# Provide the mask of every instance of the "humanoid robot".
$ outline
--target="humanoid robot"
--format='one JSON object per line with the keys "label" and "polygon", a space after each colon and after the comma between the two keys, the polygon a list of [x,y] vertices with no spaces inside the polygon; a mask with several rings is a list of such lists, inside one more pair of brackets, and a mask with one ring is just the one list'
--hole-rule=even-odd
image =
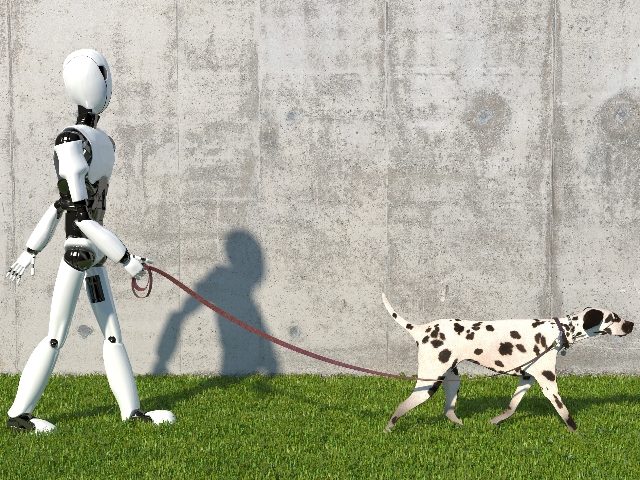
{"label": "humanoid robot", "polygon": [[60,198],[48,208],[27,240],[26,249],[8,271],[7,276],[18,284],[26,268],[31,265],[31,275],[35,274],[35,257],[49,242],[61,217],[65,214],[66,239],[64,243],[64,256],[60,263],[53,292],[48,333],[35,348],[24,367],[15,399],[9,410],[7,425],[12,428],[39,432],[53,430],[55,426],[46,420],[35,418],[32,413],[48,382],[60,350],[65,342],[83,281],[90,304],[104,337],[103,356],[108,382],[119,406],[122,420],[132,419],[159,423],[175,421],[175,416],[168,410],[142,411],[131,365],[123,343],[111,289],[104,264],[109,259],[118,263],[134,278],[139,279],[145,276],[144,263],[152,263],[147,259],[131,254],[117,236],[103,226],[108,184],[114,163],[115,146],[112,139],[104,132],[96,127],[100,114],[105,110],[111,97],[112,81],[109,67],[105,58],[95,50],[83,49],[70,53],[63,63],[63,75],[66,92],[71,101],[79,107],[76,124],[66,128],[56,137],[54,159]]}

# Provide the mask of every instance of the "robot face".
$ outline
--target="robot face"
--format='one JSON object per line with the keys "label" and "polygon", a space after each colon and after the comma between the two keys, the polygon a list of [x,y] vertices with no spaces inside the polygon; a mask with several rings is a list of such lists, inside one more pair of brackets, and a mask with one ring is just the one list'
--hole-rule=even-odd
{"label": "robot face", "polygon": [[112,83],[109,66],[104,56],[92,49],[79,49],[68,55],[63,64],[63,75],[66,93],[72,102],[89,110],[95,114],[99,114],[105,110],[111,97]]}

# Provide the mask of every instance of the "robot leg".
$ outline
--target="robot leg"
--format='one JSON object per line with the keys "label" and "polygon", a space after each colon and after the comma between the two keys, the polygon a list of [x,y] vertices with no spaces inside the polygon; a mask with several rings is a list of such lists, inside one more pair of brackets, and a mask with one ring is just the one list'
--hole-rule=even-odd
{"label": "robot leg", "polygon": [[14,402],[8,412],[9,418],[24,416],[26,420],[38,428],[38,423],[31,415],[47,384],[60,350],[66,339],[70,322],[73,316],[79,293],[84,272],[74,269],[63,260],[60,264],[53,292],[48,335],[36,347],[29,358],[23,370]]}
{"label": "robot leg", "polygon": [[[106,372],[109,384],[120,408],[122,421],[134,418],[160,423],[164,421],[174,422],[175,418],[169,411],[159,411],[143,413],[140,409],[140,403],[133,372],[126,350],[123,344],[111,288],[105,268],[100,265],[87,270],[85,278],[85,287],[92,308],[105,339],[103,345],[103,354]],[[155,412],[167,412],[167,414],[157,413]]]}

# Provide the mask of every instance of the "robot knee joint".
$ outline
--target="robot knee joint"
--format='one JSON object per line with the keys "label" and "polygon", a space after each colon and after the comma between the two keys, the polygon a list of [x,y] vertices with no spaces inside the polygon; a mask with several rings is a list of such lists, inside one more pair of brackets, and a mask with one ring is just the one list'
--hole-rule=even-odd
{"label": "robot knee joint", "polygon": [[113,336],[109,336],[108,339],[109,342],[112,343],[121,343],[121,341],[115,337]]}
{"label": "robot knee joint", "polygon": [[50,346],[55,349],[59,348],[63,345],[59,344],[58,339],[52,338],[49,343],[50,343]]}

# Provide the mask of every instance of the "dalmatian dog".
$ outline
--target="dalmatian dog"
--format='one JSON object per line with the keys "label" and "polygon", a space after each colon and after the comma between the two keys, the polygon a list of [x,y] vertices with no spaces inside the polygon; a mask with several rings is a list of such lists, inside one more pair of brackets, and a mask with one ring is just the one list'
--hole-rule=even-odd
{"label": "dalmatian dog", "polygon": [[498,424],[512,416],[524,395],[536,381],[570,431],[575,431],[577,427],[559,393],[556,381],[556,360],[558,351],[563,355],[569,346],[579,340],[600,335],[610,334],[622,337],[631,333],[634,323],[623,320],[611,311],[589,307],[580,312],[563,318],[496,321],[464,321],[457,319],[442,319],[419,325],[409,323],[397,314],[383,293],[382,298],[388,312],[414,339],[418,347],[418,369],[416,386],[410,396],[398,406],[385,428],[386,433],[392,429],[400,417],[427,400],[444,384],[445,398],[444,415],[453,422],[462,425],[455,412],[460,379],[456,366],[464,360],[489,368],[494,371],[520,377],[520,382],[506,410],[491,420],[492,424]]}

